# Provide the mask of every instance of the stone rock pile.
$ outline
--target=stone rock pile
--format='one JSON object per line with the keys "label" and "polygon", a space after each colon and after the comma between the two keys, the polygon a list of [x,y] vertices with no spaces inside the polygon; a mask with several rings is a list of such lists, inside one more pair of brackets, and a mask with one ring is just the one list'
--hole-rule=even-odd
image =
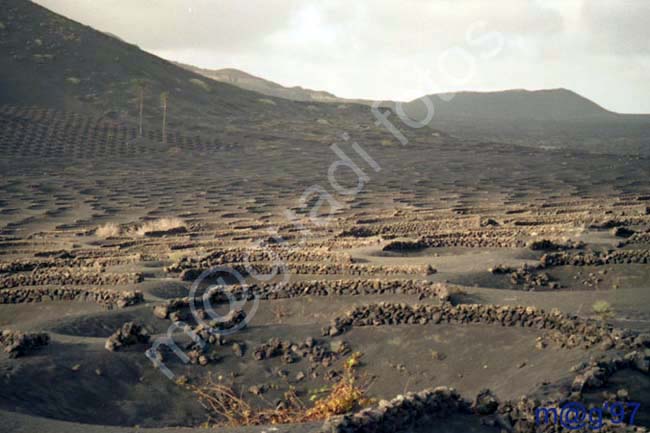
{"label": "stone rock pile", "polygon": [[43,346],[48,344],[50,339],[49,335],[45,333],[25,333],[8,329],[0,331],[0,347],[2,347],[4,352],[9,354],[10,357],[14,358],[26,355],[39,347]]}
{"label": "stone rock pile", "polygon": [[571,249],[578,249],[584,247],[584,243],[580,241],[576,242],[571,240],[559,242],[547,239],[541,239],[528,242],[527,245],[528,248],[534,251],[557,251]]}
{"label": "stone rock pile", "polygon": [[134,322],[126,322],[114,333],[105,341],[105,348],[109,351],[117,351],[124,347],[134,345],[140,343],[145,344],[149,342],[150,336],[144,326]]}
{"label": "stone rock pile", "polygon": [[309,336],[303,343],[294,343],[276,338],[271,338],[265,343],[256,347],[253,351],[253,355],[256,360],[260,361],[277,357],[280,357],[285,364],[290,364],[301,359],[307,359],[315,366],[319,364],[325,367],[329,367],[332,364],[341,356],[350,353],[351,350],[350,345],[343,341],[337,344],[334,351],[330,350]]}
{"label": "stone rock pile", "polygon": [[519,268],[510,273],[510,281],[512,285],[519,286],[523,286],[523,290],[533,290],[536,288],[548,287],[552,289],[556,289],[559,288],[559,284],[551,281],[550,276],[544,272],[534,272],[534,268],[530,268],[525,266],[520,268]]}
{"label": "stone rock pile", "polygon": [[239,309],[230,311],[228,315],[218,318],[210,318],[208,314],[202,309],[197,309],[196,313],[200,319],[206,322],[198,325],[194,330],[195,333],[205,341],[210,341],[210,337],[215,335],[219,336],[227,331],[234,329],[234,328],[241,329],[246,326],[246,322],[247,316],[245,311]]}
{"label": "stone rock pile", "polygon": [[506,265],[500,264],[497,265],[488,269],[488,273],[489,272],[496,275],[508,274],[512,273],[516,271],[516,268],[510,267]]}

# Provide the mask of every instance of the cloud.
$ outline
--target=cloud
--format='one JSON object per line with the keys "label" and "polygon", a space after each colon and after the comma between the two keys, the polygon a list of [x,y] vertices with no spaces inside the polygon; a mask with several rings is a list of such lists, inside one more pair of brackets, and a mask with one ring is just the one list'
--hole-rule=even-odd
{"label": "cloud", "polygon": [[590,47],[600,53],[619,55],[637,54],[644,55],[650,54],[650,2],[644,1],[630,1],[626,2],[612,1],[594,1],[584,3],[582,12],[586,31],[590,36]]}
{"label": "cloud", "polygon": [[166,49],[185,49],[189,48],[231,50],[249,49],[254,47],[269,33],[286,26],[293,12],[300,4],[299,0],[277,0],[270,2],[265,0],[229,1],[197,0],[52,0],[36,0],[39,4],[101,30],[114,33],[124,39],[138,44],[151,50]]}

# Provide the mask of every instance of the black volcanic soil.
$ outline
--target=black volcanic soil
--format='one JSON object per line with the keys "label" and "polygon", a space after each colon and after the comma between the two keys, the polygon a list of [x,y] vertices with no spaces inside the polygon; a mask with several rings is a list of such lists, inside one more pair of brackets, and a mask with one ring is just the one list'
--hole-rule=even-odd
{"label": "black volcanic soil", "polygon": [[[511,267],[536,266],[545,251],[531,251],[525,243],[537,239],[584,241],[584,251],[601,248],[647,250],[648,244],[641,235],[624,245],[608,231],[588,227],[612,219],[643,234],[650,226],[641,197],[648,192],[631,182],[648,171],[644,161],[608,158],[584,153],[573,158],[563,153],[528,151],[502,145],[478,146],[472,142],[420,138],[409,148],[381,148],[372,137],[359,137],[367,151],[382,161],[382,176],[373,176],[362,193],[336,214],[327,229],[311,226],[312,234],[304,242],[284,217],[284,210],[298,206],[302,186],[321,183],[334,156],[322,148],[328,141],[323,135],[318,144],[291,139],[285,147],[249,149],[196,154],[188,148],[173,156],[161,151],[149,155],[146,161],[130,152],[108,160],[69,159],[66,153],[37,161],[14,153],[2,176],[1,263],[39,263],[46,275],[61,275],[75,267],[101,274],[142,273],[142,283],[100,286],[108,290],[142,290],[146,304],[110,310],[90,302],[68,301],[0,305],[2,328],[49,332],[52,344],[20,359],[0,359],[1,377],[0,407],[12,422],[5,431],[57,431],[103,431],[100,424],[120,432],[138,424],[142,429],[178,426],[197,428],[209,418],[194,397],[155,370],[144,355],[147,345],[138,345],[116,353],[104,350],[105,339],[128,321],[140,322],[155,337],[163,335],[171,322],[153,316],[152,306],[188,295],[192,281],[182,281],[179,273],[165,270],[186,258],[198,260],[220,251],[245,251],[275,228],[287,243],[274,247],[281,255],[293,250],[304,255],[288,261],[290,282],[353,279],[370,288],[374,279],[418,279],[457,285],[457,302],[529,305],[595,317],[591,306],[602,299],[611,305],[611,323],[641,331],[650,331],[648,269],[645,263],[552,267],[535,271],[548,273],[560,288],[536,287],[532,290],[487,270],[498,265]],[[537,330],[472,325],[392,326],[354,329],[340,337],[322,337],[321,328],[354,306],[379,301],[438,302],[404,294],[376,294],[349,296],[302,296],[286,300],[262,300],[249,328],[234,335],[226,345],[217,349],[219,360],[204,367],[169,361],[171,370],[197,384],[208,374],[220,375],[241,390],[254,406],[267,407],[292,385],[306,402],[312,390],[333,383],[325,378],[329,371],[340,371],[342,361],[316,369],[317,377],[311,377],[307,359],[286,366],[279,358],[256,362],[251,351],[272,337],[299,342],[311,336],[327,347],[340,339],[364,354],[361,373],[374,377],[369,396],[388,399],[401,393],[442,385],[453,386],[469,400],[482,388],[491,388],[502,400],[536,392],[542,384],[567,380],[572,366],[592,357],[592,349],[536,348]],[[144,222],[164,217],[181,217],[188,231],[160,236],[141,236],[132,231]],[[424,236],[443,240],[443,245],[413,252],[383,252],[383,247],[394,239],[416,240]],[[450,432],[460,427],[489,432],[473,417],[448,419]],[[102,239],[94,230],[108,222],[120,223],[122,232],[117,238]],[[247,392],[252,385],[270,387],[261,399]],[[244,343],[247,349],[243,358],[236,357],[229,344]],[[2,278],[30,275],[33,270],[1,273]],[[228,252],[221,264],[230,266],[237,255]],[[315,431],[319,426],[297,426],[298,431]],[[344,235],[362,227],[365,236]],[[479,187],[473,186],[472,176],[483,178]],[[341,260],[360,268],[337,267]],[[479,224],[493,218],[498,226]],[[299,382],[295,378],[300,371],[307,377]],[[591,274],[600,279],[590,287]],[[427,264],[438,272],[427,275]],[[481,163],[470,154],[481,153]],[[72,140],[70,150],[82,144]],[[477,174],[493,170],[494,176]]]}

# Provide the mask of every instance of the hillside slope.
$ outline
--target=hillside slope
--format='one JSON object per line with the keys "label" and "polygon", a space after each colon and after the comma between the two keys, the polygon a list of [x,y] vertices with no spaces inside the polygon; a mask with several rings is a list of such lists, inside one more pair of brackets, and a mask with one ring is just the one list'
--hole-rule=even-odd
{"label": "hillside slope", "polygon": [[306,89],[299,86],[291,87],[286,87],[279,84],[234,68],[228,68],[213,70],[200,68],[176,62],[174,63],[181,67],[214,80],[234,85],[241,88],[257,92],[265,95],[299,101],[334,102],[339,102],[344,100],[328,92]]}
{"label": "hillside slope", "polygon": [[287,99],[296,101],[313,102],[342,103],[351,103],[369,105],[372,101],[360,99],[348,99],[339,97],[329,92],[309,89],[300,86],[286,87],[274,82],[248,73],[244,71],[232,68],[226,68],[214,70],[201,68],[194,66],[176,62],[175,64],[186,69],[208,78],[218,81],[231,84],[244,89],[254,91],[269,96]]}
{"label": "hillside slope", "polygon": [[225,83],[211,81],[146,52],[131,44],[56,14],[32,2],[23,0],[4,0],[0,14],[0,105],[35,105],[68,111],[107,116],[114,120],[133,120],[138,114],[139,81],[145,84],[145,117],[152,121],[160,117],[160,97],[163,92],[169,93],[169,110],[176,114],[170,117],[170,126],[201,124],[207,116],[211,126],[223,126],[237,119],[243,120],[277,113],[298,115],[302,111],[289,101],[278,99],[271,104],[260,100],[260,95]]}

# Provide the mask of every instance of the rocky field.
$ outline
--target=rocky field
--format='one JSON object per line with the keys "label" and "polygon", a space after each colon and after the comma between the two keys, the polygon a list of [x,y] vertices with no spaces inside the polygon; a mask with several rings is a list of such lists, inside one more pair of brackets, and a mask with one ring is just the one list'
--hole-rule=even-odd
{"label": "rocky field", "polygon": [[[273,152],[246,155],[222,149],[209,157],[191,150],[153,154],[146,162],[132,155],[90,161],[75,157],[76,143],[44,162],[15,154],[3,175],[0,304],[3,349],[0,406],[11,430],[94,431],[128,430],[136,425],[143,429],[228,425],[229,420],[202,406],[196,392],[210,380],[233,389],[256,410],[283,409],[289,390],[307,407],[344,377],[350,356],[363,353],[354,371],[367,381],[368,406],[355,416],[277,427],[282,431],[390,431],[412,425],[423,431],[433,418],[440,431],[501,431],[534,431],[531,414],[537,402],[619,393],[644,402],[648,393],[635,387],[633,371],[647,376],[650,352],[648,299],[650,198],[634,175],[648,171],[644,161],[617,159],[609,170],[598,169],[602,155],[533,152],[492,144],[481,147],[487,167],[499,165],[512,176],[471,179],[467,174],[482,164],[459,164],[471,143],[433,136],[428,144],[401,149],[377,147],[368,138],[366,149],[382,166],[382,176],[372,176],[357,196],[336,195],[343,205],[333,211],[323,204],[315,220],[310,215],[315,200],[300,201],[305,188],[328,179],[323,149],[302,153],[297,168]],[[167,334],[176,339],[185,357],[155,343]],[[554,170],[536,169],[539,159]],[[202,345],[188,338],[188,331],[200,337]],[[167,367],[170,380],[155,361]],[[399,150],[404,156],[389,165]]]}

